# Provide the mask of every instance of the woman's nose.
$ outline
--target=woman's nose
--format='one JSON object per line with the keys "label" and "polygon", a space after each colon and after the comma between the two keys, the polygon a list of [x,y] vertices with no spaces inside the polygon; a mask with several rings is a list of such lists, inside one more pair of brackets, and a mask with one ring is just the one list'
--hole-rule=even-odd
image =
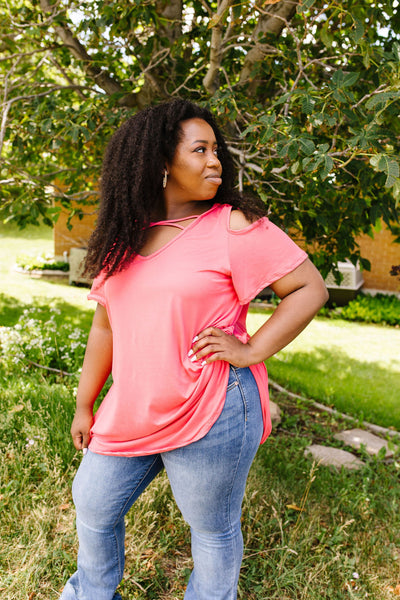
{"label": "woman's nose", "polygon": [[209,154],[207,164],[208,162],[208,165],[216,166],[220,166],[220,161],[218,157],[213,150]]}

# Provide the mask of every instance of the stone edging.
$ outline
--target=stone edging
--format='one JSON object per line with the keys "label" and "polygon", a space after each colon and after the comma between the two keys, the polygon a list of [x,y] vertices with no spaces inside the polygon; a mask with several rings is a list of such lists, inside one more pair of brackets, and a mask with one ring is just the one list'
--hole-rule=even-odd
{"label": "stone edging", "polygon": [[42,270],[40,269],[27,270],[17,266],[15,266],[12,270],[20,274],[28,276],[32,278],[38,279],[43,278],[49,278],[53,277],[59,279],[63,277],[68,278],[70,273],[67,271],[47,269]]}
{"label": "stone edging", "polygon": [[[368,455],[380,457],[380,452],[384,450],[384,461],[393,461],[393,452],[387,441],[374,434],[379,434],[383,436],[400,436],[399,432],[383,427],[366,422],[362,422],[365,429],[356,428],[340,432],[334,435],[334,438],[346,446],[356,450],[364,449]],[[304,455],[313,459],[319,465],[340,468],[353,469],[357,470],[362,468],[366,465],[360,458],[348,451],[327,445],[313,444],[304,449]],[[269,385],[275,390],[292,398],[303,400],[318,409],[351,422],[358,422],[358,419],[340,412],[315,401],[293,393],[287,390],[275,382],[270,380]],[[275,424],[279,424],[280,420],[280,414],[279,407],[271,403],[274,407],[276,419],[276,408],[278,411],[278,417]]]}

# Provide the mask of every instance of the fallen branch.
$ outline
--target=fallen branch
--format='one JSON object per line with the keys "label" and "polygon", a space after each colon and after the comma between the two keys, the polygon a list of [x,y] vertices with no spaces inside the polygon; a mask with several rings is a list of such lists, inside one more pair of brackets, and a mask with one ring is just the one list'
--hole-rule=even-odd
{"label": "fallen branch", "polygon": [[[289,391],[275,382],[269,379],[269,385],[274,389],[292,398],[297,399],[311,403],[311,405],[320,410],[349,421],[357,423],[360,421],[356,418],[317,402],[309,398],[304,397]],[[388,435],[392,437],[400,435],[398,431],[393,430],[363,421],[362,423],[365,428],[373,432],[383,435]]]}
{"label": "fallen branch", "polygon": [[40,365],[40,364],[35,362],[28,359],[26,359],[26,362],[38,368],[44,369],[49,371],[58,373],[62,375],[63,376],[72,376],[76,374],[74,373],[70,373],[54,368],[49,367],[44,365]]}

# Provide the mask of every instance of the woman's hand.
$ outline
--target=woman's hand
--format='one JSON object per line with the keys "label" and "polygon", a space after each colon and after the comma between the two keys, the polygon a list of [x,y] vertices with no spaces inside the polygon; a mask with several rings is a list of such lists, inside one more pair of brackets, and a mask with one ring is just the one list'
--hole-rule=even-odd
{"label": "woman's hand", "polygon": [[93,424],[93,411],[89,408],[84,407],[80,408],[77,408],[71,427],[71,434],[74,446],[78,450],[83,450],[87,448],[89,444],[90,438],[90,431]]}
{"label": "woman's hand", "polygon": [[328,294],[323,279],[310,260],[306,259],[302,264],[285,276],[275,282],[270,286],[281,301],[270,318],[259,328],[246,344],[242,342],[234,336],[214,327],[209,327],[200,332],[193,341],[192,351],[188,354],[192,361],[199,360],[204,364],[219,360],[223,360],[237,367],[245,367],[263,362],[290,343],[308,324],[328,298]]}
{"label": "woman's hand", "polygon": [[255,363],[252,357],[252,349],[250,344],[245,344],[233,335],[228,334],[221,330],[215,327],[209,327],[198,334],[194,340],[193,346],[189,352],[189,357],[192,362],[199,361],[203,364],[207,364],[219,360],[225,361],[236,367],[243,368]]}

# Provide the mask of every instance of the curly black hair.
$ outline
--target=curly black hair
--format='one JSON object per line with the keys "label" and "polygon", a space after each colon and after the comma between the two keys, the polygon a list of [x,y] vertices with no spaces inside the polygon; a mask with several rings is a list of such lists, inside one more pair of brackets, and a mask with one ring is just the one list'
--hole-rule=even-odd
{"label": "curly black hair", "polygon": [[101,183],[101,200],[96,227],[89,241],[85,268],[85,272],[94,277],[104,269],[108,277],[125,268],[135,254],[139,252],[145,241],[146,231],[156,214],[160,219],[165,213],[162,183],[163,172],[166,162],[172,162],[178,144],[183,134],[179,123],[194,118],[199,118],[207,122],[213,129],[218,146],[218,157],[222,166],[222,182],[213,200],[214,203],[228,204],[241,210],[250,221],[255,221],[266,214],[266,208],[260,199],[242,196],[235,188],[235,169],[225,141],[210,111],[183,99],[176,99],[143,110],[130,117],[113,135],[106,149],[103,164]]}

